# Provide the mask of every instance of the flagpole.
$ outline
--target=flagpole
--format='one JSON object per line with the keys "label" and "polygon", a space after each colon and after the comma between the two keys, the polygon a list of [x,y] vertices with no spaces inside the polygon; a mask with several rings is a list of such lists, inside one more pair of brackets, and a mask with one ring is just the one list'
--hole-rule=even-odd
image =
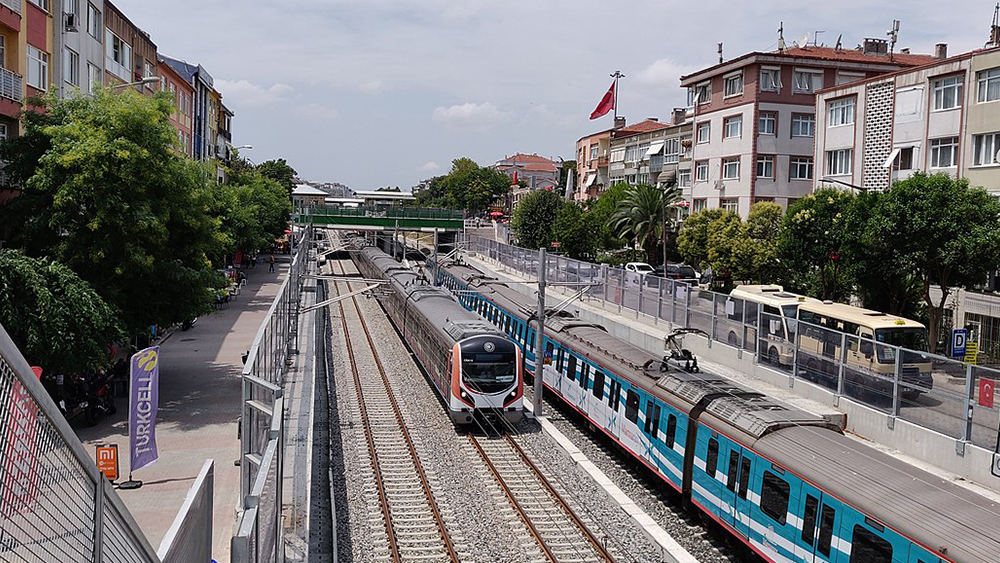
{"label": "flagpole", "polygon": [[618,102],[619,92],[617,87],[619,79],[626,77],[617,69],[613,74],[609,75],[614,78],[614,117],[615,122],[617,122],[617,108]]}

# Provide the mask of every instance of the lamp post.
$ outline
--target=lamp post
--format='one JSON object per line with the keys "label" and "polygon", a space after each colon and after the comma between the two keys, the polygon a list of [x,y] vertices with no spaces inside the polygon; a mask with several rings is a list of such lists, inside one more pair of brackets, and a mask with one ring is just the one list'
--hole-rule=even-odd
{"label": "lamp post", "polygon": [[146,77],[141,80],[133,82],[117,84],[111,85],[109,88],[113,90],[122,88],[126,88],[134,86],[144,85],[157,83],[161,82],[159,77]]}

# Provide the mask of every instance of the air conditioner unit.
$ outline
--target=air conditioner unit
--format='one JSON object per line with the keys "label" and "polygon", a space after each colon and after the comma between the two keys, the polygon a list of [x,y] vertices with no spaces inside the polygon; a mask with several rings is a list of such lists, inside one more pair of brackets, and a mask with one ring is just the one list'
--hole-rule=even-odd
{"label": "air conditioner unit", "polygon": [[78,32],[77,23],[77,18],[75,13],[68,12],[70,13],[64,13],[64,27],[67,32]]}

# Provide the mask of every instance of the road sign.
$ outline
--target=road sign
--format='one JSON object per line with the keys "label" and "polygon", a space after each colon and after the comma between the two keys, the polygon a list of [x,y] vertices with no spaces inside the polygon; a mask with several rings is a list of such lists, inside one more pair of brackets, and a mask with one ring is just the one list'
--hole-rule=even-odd
{"label": "road sign", "polygon": [[968,335],[966,329],[962,328],[963,329],[953,329],[952,334],[952,358],[964,358],[966,352],[966,348]]}
{"label": "road sign", "polygon": [[98,445],[96,449],[96,463],[100,472],[104,474],[106,478],[113,482],[119,478],[119,472],[118,449],[116,444],[107,444],[103,445]]}
{"label": "road sign", "polygon": [[560,241],[552,241],[551,243],[551,247],[554,248],[559,248],[561,245]]}
{"label": "road sign", "polygon": [[985,378],[979,378],[979,390],[978,405],[989,408],[994,408],[994,392],[996,384],[996,380]]}
{"label": "road sign", "polygon": [[968,342],[966,345],[966,350],[964,360],[966,363],[975,364],[977,363],[978,345],[976,342]]}

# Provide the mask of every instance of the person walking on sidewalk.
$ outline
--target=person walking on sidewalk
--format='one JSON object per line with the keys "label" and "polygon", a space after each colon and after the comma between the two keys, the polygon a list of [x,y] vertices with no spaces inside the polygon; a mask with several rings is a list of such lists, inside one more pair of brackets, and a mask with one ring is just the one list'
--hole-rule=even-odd
{"label": "person walking on sidewalk", "polygon": [[272,251],[269,257],[269,272],[274,272],[275,270],[274,266],[275,262],[275,257],[273,251]]}

